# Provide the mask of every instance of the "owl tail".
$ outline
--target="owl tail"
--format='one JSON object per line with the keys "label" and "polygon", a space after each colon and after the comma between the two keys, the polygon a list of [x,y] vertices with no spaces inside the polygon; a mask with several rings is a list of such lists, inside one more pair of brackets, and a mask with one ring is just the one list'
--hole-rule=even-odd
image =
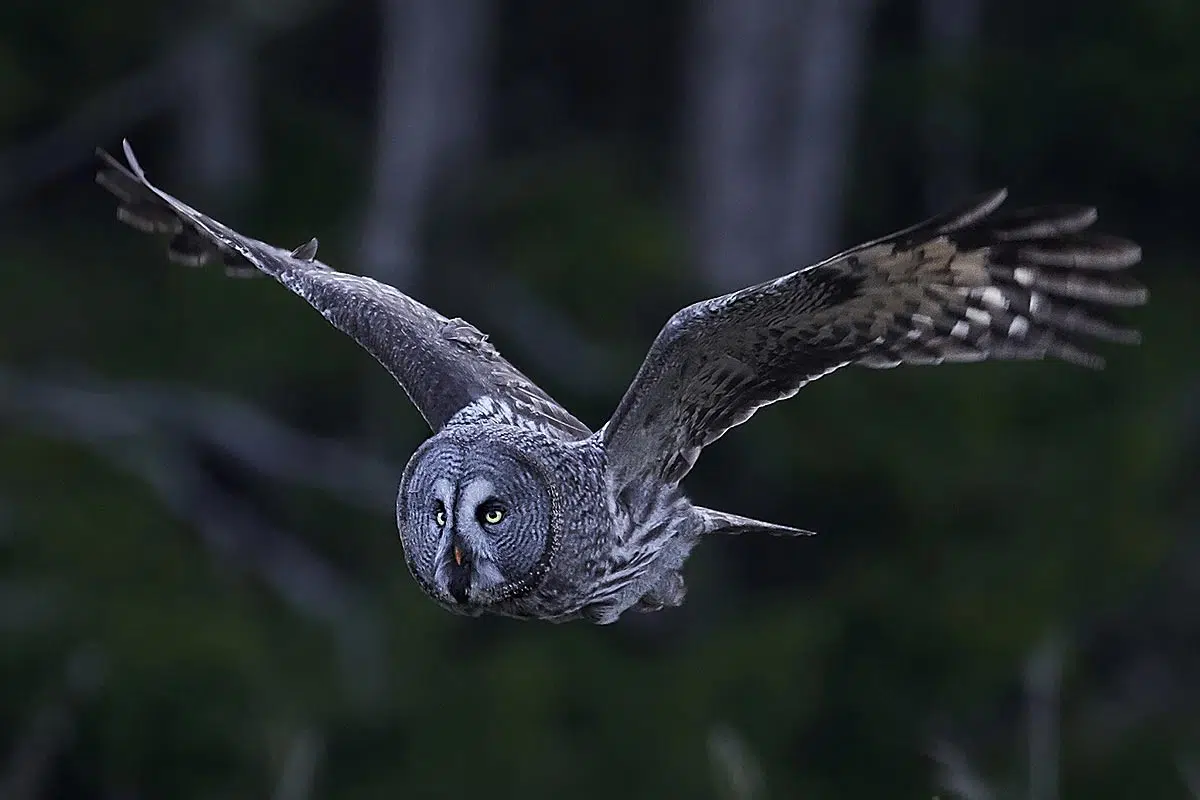
{"label": "owl tail", "polygon": [[815,535],[815,532],[767,522],[702,507],[695,507],[694,510],[700,513],[704,520],[704,533],[733,535],[752,534],[765,534],[777,536],[802,536]]}

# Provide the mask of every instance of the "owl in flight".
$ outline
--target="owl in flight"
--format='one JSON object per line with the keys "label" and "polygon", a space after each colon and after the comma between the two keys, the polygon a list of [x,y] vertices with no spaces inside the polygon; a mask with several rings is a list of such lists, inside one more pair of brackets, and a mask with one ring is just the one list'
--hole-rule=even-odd
{"label": "owl in flight", "polygon": [[708,534],[802,535],[805,531],[694,505],[679,487],[702,449],[765,405],[791,397],[805,384],[850,364],[883,369],[899,365],[1050,357],[1097,369],[1104,361],[1088,349],[1090,341],[1136,344],[1139,333],[1104,320],[1105,307],[1142,305],[1148,292],[1125,274],[1142,256],[1137,244],[1089,230],[1097,215],[1091,207],[1067,205],[1001,210],[1006,191],[991,191],[952,211],[770,281],[688,306],[667,320],[611,418],[594,433],[507,361],[478,329],[460,318],[449,319],[387,284],[332,269],[316,259],[316,238],[290,251],[241,235],[150,184],[126,141],[128,168],[101,150],[97,181],[119,199],[118,218],[144,232],[167,236],[169,258],[190,265],[221,263],[231,272],[264,272],[298,295],[373,356],[394,376],[433,431],[405,466],[395,505],[407,567],[426,594],[451,612],[475,616],[488,612],[526,619],[612,623],[626,610],[650,611],[681,605],[685,595],[682,565],[697,542]]}

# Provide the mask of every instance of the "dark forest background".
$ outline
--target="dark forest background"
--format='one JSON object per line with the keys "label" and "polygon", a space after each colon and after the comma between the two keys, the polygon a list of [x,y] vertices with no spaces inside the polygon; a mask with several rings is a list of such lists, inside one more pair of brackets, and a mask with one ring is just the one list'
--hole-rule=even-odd
{"label": "dark forest background", "polygon": [[[534,2],[530,0],[229,0],[204,4],[46,0],[0,7],[0,797],[27,798],[689,797],[694,798],[1200,798],[1200,283],[1195,252],[1200,205],[1200,4],[1192,0],[750,0]],[[157,245],[113,219],[113,200],[91,182],[95,145],[117,152],[125,136],[159,184],[246,233],[291,247],[317,235],[328,264],[385,279],[488,332],[504,353],[594,428],[607,418],[662,322],[681,305],[796,268],[993,186],[1008,185],[1014,203],[1083,202],[1100,206],[1102,228],[1142,242],[1151,304],[1125,316],[1145,331],[1140,348],[1108,348],[1109,368],[1097,374],[1054,362],[843,371],[768,409],[705,452],[687,486],[700,503],[820,531],[812,540],[710,540],[692,557],[686,606],[602,627],[459,619],[436,608],[407,575],[393,522],[393,494],[403,463],[428,432],[398,386],[365,354],[279,285],[168,265]]]}

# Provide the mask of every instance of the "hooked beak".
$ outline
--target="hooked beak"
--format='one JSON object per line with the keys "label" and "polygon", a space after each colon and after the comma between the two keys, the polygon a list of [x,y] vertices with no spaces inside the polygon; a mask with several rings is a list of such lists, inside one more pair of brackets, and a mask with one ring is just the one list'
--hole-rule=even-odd
{"label": "hooked beak", "polygon": [[470,556],[456,540],[452,544],[452,554],[455,566],[448,569],[446,590],[459,604],[466,603],[472,576],[472,571],[469,567],[470,563]]}

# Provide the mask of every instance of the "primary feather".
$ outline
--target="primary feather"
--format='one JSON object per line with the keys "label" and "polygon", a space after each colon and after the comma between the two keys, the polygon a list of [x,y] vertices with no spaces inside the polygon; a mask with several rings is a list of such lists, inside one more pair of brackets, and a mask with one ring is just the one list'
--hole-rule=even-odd
{"label": "primary feather", "polygon": [[1085,206],[1050,206],[1000,211],[1006,192],[998,189],[956,209],[788,275],[682,309],[665,324],[604,432],[604,441],[620,485],[646,477],[675,483],[688,472],[700,450],[762,406],[791,396],[807,383],[850,363],[873,367],[996,359],[1056,358],[1086,367],[1101,368],[1104,360],[1090,349],[1094,341],[1137,343],[1138,332],[1112,324],[1104,316],[1105,307],[1141,305],[1147,291],[1123,272],[1140,260],[1140,247],[1126,240],[1089,231],[1097,212]]}

